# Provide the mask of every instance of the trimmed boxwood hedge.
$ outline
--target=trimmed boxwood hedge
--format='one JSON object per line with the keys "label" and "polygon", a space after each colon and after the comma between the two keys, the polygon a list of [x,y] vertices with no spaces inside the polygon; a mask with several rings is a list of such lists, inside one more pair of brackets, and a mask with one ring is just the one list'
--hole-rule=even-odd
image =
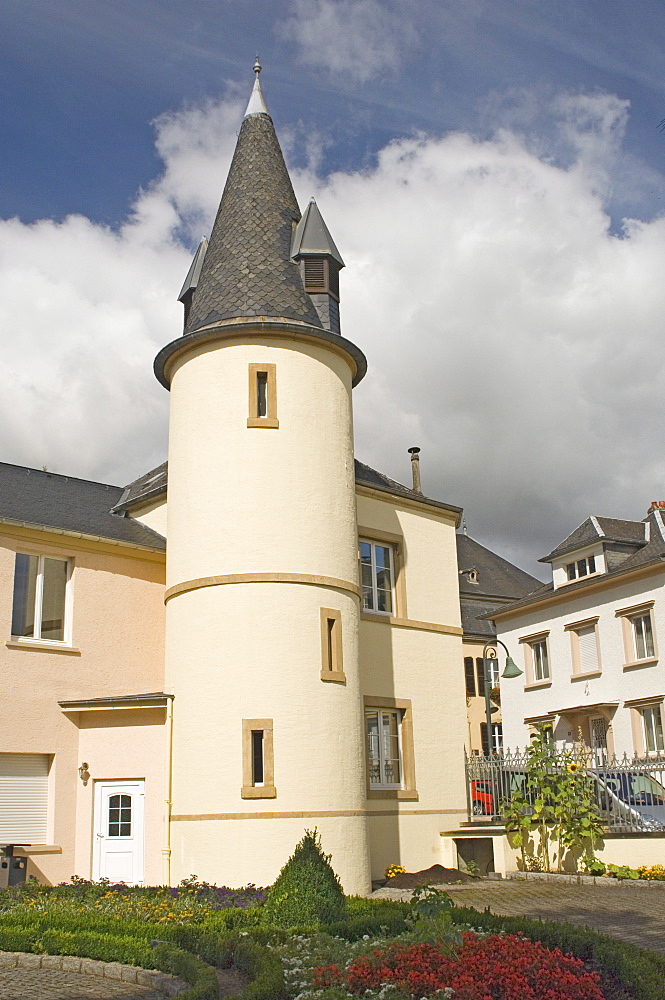
{"label": "trimmed boxwood hedge", "polygon": [[[288,994],[280,961],[266,945],[268,940],[322,929],[311,924],[282,930],[262,922],[262,907],[255,910],[225,910],[214,914],[203,923],[186,926],[146,924],[134,921],[118,922],[103,915],[86,914],[85,920],[80,917],[8,913],[0,917],[0,950],[74,955],[157,969],[177,975],[193,985],[181,996],[182,1000],[216,1000],[219,994],[214,966],[225,968],[236,967],[253,980],[232,1000],[287,1000]],[[456,906],[451,912],[452,921],[492,932],[520,933],[551,948],[557,947],[609,972],[634,1000],[662,1000],[665,996],[665,957],[585,928],[558,922],[496,915]],[[410,904],[392,900],[349,898],[348,917],[323,927],[328,933],[350,940],[383,934],[394,937],[406,930]],[[162,942],[151,948],[150,940],[156,938]]]}

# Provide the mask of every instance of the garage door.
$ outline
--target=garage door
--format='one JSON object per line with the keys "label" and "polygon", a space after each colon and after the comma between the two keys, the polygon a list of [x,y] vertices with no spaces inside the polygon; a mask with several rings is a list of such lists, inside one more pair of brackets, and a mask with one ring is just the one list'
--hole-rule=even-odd
{"label": "garage door", "polygon": [[16,754],[0,753],[0,844],[45,844],[47,833],[47,808],[49,756],[37,754]]}

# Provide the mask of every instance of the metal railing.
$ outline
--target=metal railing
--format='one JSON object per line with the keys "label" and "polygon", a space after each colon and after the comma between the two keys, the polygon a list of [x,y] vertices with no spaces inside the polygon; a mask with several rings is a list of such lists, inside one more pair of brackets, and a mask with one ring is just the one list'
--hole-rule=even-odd
{"label": "metal railing", "polygon": [[[576,751],[574,759],[590,779],[590,787],[603,822],[609,832],[642,833],[665,833],[665,756],[661,753],[646,757],[608,757],[604,751]],[[539,793],[539,788],[530,770],[528,755],[522,751],[505,751],[500,754],[466,757],[467,804],[469,820],[476,822],[500,822],[506,806],[517,791],[532,804]],[[554,773],[567,767],[571,761],[570,754],[561,753],[556,755],[549,770]]]}

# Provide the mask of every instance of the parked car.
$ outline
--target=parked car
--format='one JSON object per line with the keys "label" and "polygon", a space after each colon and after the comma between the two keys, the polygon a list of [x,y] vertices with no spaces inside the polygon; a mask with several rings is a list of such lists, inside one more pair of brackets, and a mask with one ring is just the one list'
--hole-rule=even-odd
{"label": "parked car", "polygon": [[597,784],[597,801],[602,813],[608,816],[610,827],[627,825],[636,830],[665,831],[665,787],[646,771],[605,771],[601,769],[595,769],[590,772],[594,777]]}

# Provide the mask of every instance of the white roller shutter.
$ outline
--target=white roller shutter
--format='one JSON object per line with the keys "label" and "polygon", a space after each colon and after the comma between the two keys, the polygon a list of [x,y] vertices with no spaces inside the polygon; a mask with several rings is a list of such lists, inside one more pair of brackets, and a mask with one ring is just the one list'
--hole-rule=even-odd
{"label": "white roller shutter", "polygon": [[596,636],[596,629],[594,624],[593,626],[582,628],[577,631],[579,650],[580,669],[581,673],[592,672],[598,670],[598,660]]}
{"label": "white roller shutter", "polygon": [[45,844],[47,833],[47,812],[49,756],[39,754],[18,754],[0,753],[0,844]]}

